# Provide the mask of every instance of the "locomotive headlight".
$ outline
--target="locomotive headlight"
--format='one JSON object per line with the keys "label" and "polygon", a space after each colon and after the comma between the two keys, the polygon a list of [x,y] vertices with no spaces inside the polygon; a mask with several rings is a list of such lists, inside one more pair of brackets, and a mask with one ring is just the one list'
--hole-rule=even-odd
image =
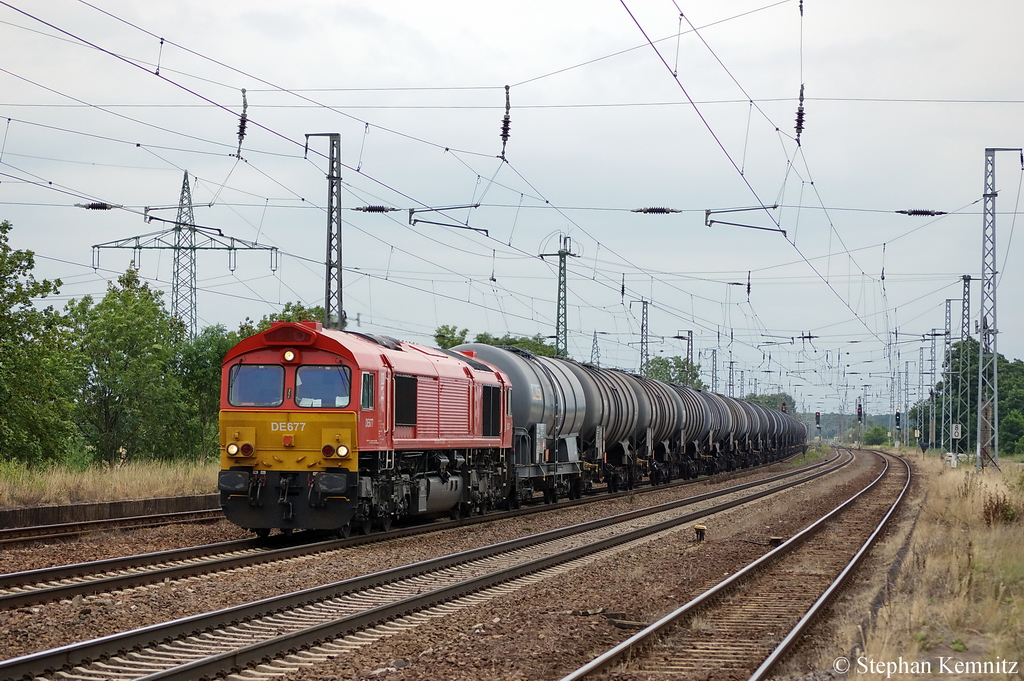
{"label": "locomotive headlight", "polygon": [[345,445],[339,445],[337,452],[338,457],[347,457],[349,453],[349,448]]}
{"label": "locomotive headlight", "polygon": [[298,352],[293,349],[289,348],[281,351],[281,356],[282,360],[286,363],[290,363],[294,362],[298,360],[299,356]]}
{"label": "locomotive headlight", "polygon": [[226,445],[226,451],[229,456],[236,456],[239,451],[239,445],[233,442]]}

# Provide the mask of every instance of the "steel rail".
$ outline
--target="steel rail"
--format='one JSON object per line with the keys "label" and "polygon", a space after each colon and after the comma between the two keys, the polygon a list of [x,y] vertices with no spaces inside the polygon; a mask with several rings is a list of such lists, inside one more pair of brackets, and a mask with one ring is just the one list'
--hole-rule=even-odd
{"label": "steel rail", "polygon": [[[637,510],[567,528],[561,528],[437,558],[211,612],[205,613],[23,656],[0,662],[0,679],[34,678],[56,670],[69,668],[156,643],[178,639],[302,606],[327,600],[399,580],[596,529],[759,485],[766,485],[807,472],[800,470],[654,507]],[[216,656],[219,661],[209,663],[219,671],[225,670],[225,660],[230,658],[232,667],[258,663],[273,655],[312,645],[318,641],[426,606],[428,600],[443,601],[595,552],[747,503],[820,477],[847,465],[848,462],[730,501],[538,559],[455,585],[423,594],[426,598],[408,599],[326,624],[285,635]],[[198,660],[175,677],[171,669],[146,678],[195,679],[208,673]]]}
{"label": "steel rail", "polygon": [[[505,518],[532,514],[583,503],[593,503],[616,497],[602,496],[562,504],[533,507],[495,515],[478,516],[428,525],[394,529],[384,533],[284,546],[278,546],[288,540],[278,535],[268,540],[250,539],[84,563],[0,575],[0,589],[10,593],[0,593],[0,609],[7,609],[129,588],[196,575],[273,562],[364,544],[412,536]],[[692,504],[733,492],[791,477],[828,465],[838,460],[837,456],[797,470],[668,503],[678,505]],[[74,579],[83,580],[34,589],[29,585]],[[630,512],[644,514],[667,510],[666,504]],[[164,566],[141,572],[136,567]],[[133,571],[112,575],[108,573],[126,570]],[[236,555],[216,557],[224,552]],[[99,575],[94,579],[85,579],[90,575]],[[211,558],[203,562],[196,559]]]}
{"label": "steel rail", "polygon": [[[217,508],[112,518],[69,522],[56,524],[0,528],[0,544],[19,543],[74,537],[107,529],[116,529],[123,526],[129,529],[192,522],[203,522],[223,518],[221,509]],[[659,485],[645,484],[638,488],[605,495],[606,486],[597,486],[588,493],[588,500],[568,500],[560,505],[569,506],[594,500],[594,495],[601,499],[615,498],[630,493],[644,493],[660,489],[689,485],[713,479],[727,479],[760,468],[788,461],[798,455],[794,454],[782,459],[753,467],[685,480],[681,479]],[[521,509],[523,513],[536,512],[533,502],[528,502],[532,506],[528,509]],[[188,517],[205,513],[207,517],[189,518]],[[515,512],[505,512],[511,515],[520,514]]]}
{"label": "steel rail", "polygon": [[897,498],[875,529],[841,572],[787,635],[750,677],[750,681],[759,681],[765,678],[791,648],[812,622],[833,599],[838,591],[876,542],[879,536],[901,505],[911,484],[912,472],[911,467],[907,461],[898,455],[891,455],[903,463],[907,470],[907,479]]}
{"label": "steel rail", "polygon": [[716,585],[576,670],[563,677],[560,681],[577,681],[599,671],[620,660],[630,653],[647,644],[654,636],[667,630],[684,617],[745,579],[761,568],[793,550],[819,531],[830,521],[842,513],[864,495],[874,488],[888,473],[890,467],[887,459],[882,457],[885,467],[874,480],[854,495],[776,548],[753,561]]}
{"label": "steel rail", "polygon": [[47,525],[0,528],[0,544],[10,544],[80,536],[86,534],[103,530],[124,528],[131,529],[178,524],[216,521],[224,518],[222,510],[218,508],[153,514],[138,516],[78,521]]}

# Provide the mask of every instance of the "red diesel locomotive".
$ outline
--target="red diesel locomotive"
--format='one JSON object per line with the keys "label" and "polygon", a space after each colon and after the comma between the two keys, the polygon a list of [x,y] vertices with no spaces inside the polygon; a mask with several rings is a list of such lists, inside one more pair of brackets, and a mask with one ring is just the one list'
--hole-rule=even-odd
{"label": "red diesel locomotive", "polygon": [[383,337],[324,329],[320,323],[275,322],[270,329],[243,341],[229,351],[223,365],[220,423],[222,469],[218,477],[221,502],[228,519],[265,537],[275,527],[287,533],[294,529],[332,529],[347,533],[353,525],[368,533],[373,526],[388,528],[394,517],[483,510],[506,496],[506,455],[511,445],[508,378],[503,372],[464,355]]}

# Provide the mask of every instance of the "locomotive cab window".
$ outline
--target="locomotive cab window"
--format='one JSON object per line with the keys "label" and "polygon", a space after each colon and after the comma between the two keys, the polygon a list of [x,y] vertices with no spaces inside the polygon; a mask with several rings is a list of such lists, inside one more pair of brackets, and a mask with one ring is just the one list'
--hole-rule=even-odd
{"label": "locomotive cab window", "polygon": [[336,365],[306,365],[298,368],[296,373],[295,400],[297,406],[308,408],[337,408],[349,406],[350,394],[351,372],[347,367]]}
{"label": "locomotive cab window", "polygon": [[277,407],[283,403],[283,393],[285,372],[283,367],[279,365],[237,364],[231,367],[229,378],[228,401],[231,406]]}
{"label": "locomotive cab window", "polygon": [[364,410],[373,410],[375,402],[374,396],[375,394],[375,374],[364,372],[362,376],[361,408]]}

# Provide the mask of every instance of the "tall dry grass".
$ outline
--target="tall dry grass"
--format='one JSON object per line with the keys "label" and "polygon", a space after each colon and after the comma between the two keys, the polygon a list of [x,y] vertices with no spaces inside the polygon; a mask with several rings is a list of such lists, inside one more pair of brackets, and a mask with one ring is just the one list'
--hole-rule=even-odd
{"label": "tall dry grass", "polygon": [[57,466],[42,470],[35,470],[13,463],[0,463],[0,507],[16,507],[71,504],[148,498],[192,494],[216,493],[218,462],[205,463],[185,462],[174,463],[154,462],[135,462],[118,467],[91,467],[83,471]]}
{"label": "tall dry grass", "polygon": [[1004,472],[987,471],[976,475],[973,465],[952,469],[937,457],[917,457],[918,471],[927,494],[896,584],[872,626],[858,636],[865,654],[877,660],[911,659],[932,661],[940,655],[962,660],[1016,660],[1024,663],[1024,488],[1024,473],[1016,463],[1004,462]]}

